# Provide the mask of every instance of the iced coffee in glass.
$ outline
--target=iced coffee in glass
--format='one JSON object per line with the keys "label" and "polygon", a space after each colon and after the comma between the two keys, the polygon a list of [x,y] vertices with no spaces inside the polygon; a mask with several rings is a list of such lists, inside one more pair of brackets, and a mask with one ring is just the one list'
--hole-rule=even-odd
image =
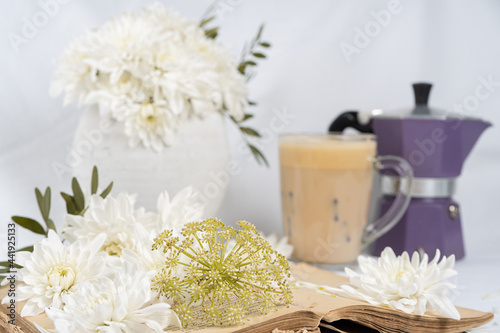
{"label": "iced coffee in glass", "polygon": [[293,259],[320,264],[343,264],[353,262],[366,245],[390,229],[399,219],[408,205],[409,197],[409,188],[403,190],[399,195],[403,196],[403,200],[397,200],[398,207],[391,210],[391,216],[385,216],[372,223],[368,223],[368,218],[374,173],[381,169],[390,168],[410,179],[406,186],[411,186],[411,167],[403,160],[397,157],[376,157],[376,136],[369,134],[352,135],[334,134],[323,135],[317,134],[286,134],[279,137],[282,214],[284,230],[294,248]]}

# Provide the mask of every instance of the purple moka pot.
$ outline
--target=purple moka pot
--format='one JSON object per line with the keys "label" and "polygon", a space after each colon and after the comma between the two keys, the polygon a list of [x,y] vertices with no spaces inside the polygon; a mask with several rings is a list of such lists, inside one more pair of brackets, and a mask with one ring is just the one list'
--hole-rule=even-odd
{"label": "purple moka pot", "polygon": [[[392,113],[376,110],[369,112],[348,111],[341,114],[330,126],[330,132],[340,132],[349,126],[363,132],[373,132],[377,136],[378,154],[383,155],[395,155],[406,159],[413,168],[415,178],[411,194],[412,198],[406,213],[395,227],[376,241],[373,248],[374,254],[378,255],[388,245],[397,253],[418,251],[433,254],[438,249],[446,256],[453,254],[459,259],[465,256],[459,205],[452,199],[457,178],[461,173],[463,164],[482,132],[491,125],[489,122],[464,115],[437,110],[427,106],[428,99],[432,84],[418,83],[413,85],[416,105],[413,109]],[[381,176],[381,191],[383,195],[380,204],[380,213],[383,214],[391,205],[398,187],[397,178],[388,173]]]}

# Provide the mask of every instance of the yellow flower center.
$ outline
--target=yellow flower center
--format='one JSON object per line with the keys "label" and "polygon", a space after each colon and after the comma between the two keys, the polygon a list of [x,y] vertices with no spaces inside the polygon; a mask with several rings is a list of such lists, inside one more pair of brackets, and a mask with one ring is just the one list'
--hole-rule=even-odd
{"label": "yellow flower center", "polygon": [[57,286],[61,287],[62,291],[66,291],[70,289],[73,285],[75,281],[76,274],[73,268],[67,264],[61,264],[51,268],[47,274],[48,281],[50,285],[54,287]]}
{"label": "yellow flower center", "polygon": [[395,274],[394,279],[396,282],[400,282],[399,281],[403,276],[409,279],[410,277],[411,279],[412,273],[410,271],[406,270],[401,270]]}
{"label": "yellow flower center", "polygon": [[120,243],[115,241],[110,241],[112,242],[108,242],[103,245],[102,250],[103,251],[107,252],[110,256],[115,256],[120,257],[122,253],[123,247],[124,246]]}

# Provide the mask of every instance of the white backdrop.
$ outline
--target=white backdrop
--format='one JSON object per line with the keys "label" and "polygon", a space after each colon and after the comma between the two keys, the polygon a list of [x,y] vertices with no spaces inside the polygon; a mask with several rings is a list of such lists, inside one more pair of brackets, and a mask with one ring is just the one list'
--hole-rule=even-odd
{"label": "white backdrop", "polygon": [[[269,59],[261,63],[258,74],[250,85],[250,97],[259,104],[251,110],[257,115],[251,124],[257,128],[267,128],[277,112],[293,114],[283,131],[323,131],[339,112],[348,109],[395,108],[413,105],[412,82],[422,80],[434,83],[431,99],[431,105],[451,110],[454,105],[471,101],[482,77],[499,83],[491,87],[491,94],[476,105],[469,104],[467,113],[490,121],[495,125],[484,133],[465,165],[456,198],[461,205],[469,261],[475,258],[498,258],[500,229],[499,223],[500,157],[500,4],[497,0],[469,1],[402,1],[262,0],[222,0],[217,22],[221,27],[219,40],[229,44],[235,56],[239,56],[244,41],[252,37],[261,23],[266,22],[264,37],[274,45],[268,52]],[[118,16],[123,10],[136,10],[151,1],[71,0],[62,1],[45,23],[39,16],[48,0],[34,1],[0,1],[0,9],[0,219],[4,226],[14,214],[39,217],[32,188],[50,185],[55,193],[52,216],[56,218],[56,224],[61,225],[64,206],[57,193],[62,190],[69,190],[70,175],[66,174],[60,179],[51,167],[54,161],[63,163],[71,145],[73,133],[82,110],[73,105],[62,108],[62,98],[53,99],[48,96],[49,82],[55,67],[53,63],[68,42],[88,29],[102,24],[112,16]],[[271,168],[261,167],[237,149],[242,139],[233,127],[229,131],[233,158],[243,166],[242,172],[232,178],[219,217],[228,222],[246,218],[266,232],[281,231],[278,162],[276,135],[261,147],[271,163]],[[198,19],[212,2],[204,0],[163,0],[164,5],[172,7],[187,17]],[[376,14],[389,9],[394,11],[366,41],[355,39],[358,29],[373,28]],[[37,19],[44,23],[28,36],[23,36],[24,25]],[[32,243],[34,238],[29,232],[18,231],[20,245]],[[349,57],[340,49],[348,44],[358,48]],[[24,39],[19,45],[12,41],[14,34]],[[6,225],[0,232],[6,233]]]}

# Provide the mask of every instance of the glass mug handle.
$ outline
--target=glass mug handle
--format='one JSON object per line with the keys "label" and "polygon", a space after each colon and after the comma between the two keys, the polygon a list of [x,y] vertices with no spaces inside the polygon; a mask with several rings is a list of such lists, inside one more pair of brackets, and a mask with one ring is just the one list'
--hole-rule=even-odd
{"label": "glass mug handle", "polygon": [[379,156],[375,158],[373,163],[376,170],[393,170],[399,175],[398,192],[391,206],[384,215],[366,226],[363,237],[363,246],[365,247],[386,233],[396,225],[405,213],[410,201],[413,178],[413,170],[407,161],[401,157],[386,155],[388,156]]}

